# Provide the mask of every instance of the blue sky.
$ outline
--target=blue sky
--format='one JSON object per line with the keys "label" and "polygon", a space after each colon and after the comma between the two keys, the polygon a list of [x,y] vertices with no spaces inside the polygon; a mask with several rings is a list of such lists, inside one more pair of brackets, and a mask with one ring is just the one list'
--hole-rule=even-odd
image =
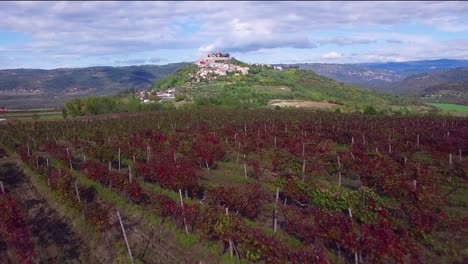
{"label": "blue sky", "polygon": [[84,67],[100,65],[116,66],[150,64],[164,64],[185,61],[193,61],[210,52],[219,51],[228,52],[237,58],[249,62],[274,63],[297,63],[301,62],[342,63],[400,61],[447,58],[454,59],[468,59],[468,3],[462,1],[438,2],[406,1],[380,2],[277,2],[194,2],[110,2],[52,2],[21,1],[17,2],[0,2],[0,69],[23,68],[43,68]]}

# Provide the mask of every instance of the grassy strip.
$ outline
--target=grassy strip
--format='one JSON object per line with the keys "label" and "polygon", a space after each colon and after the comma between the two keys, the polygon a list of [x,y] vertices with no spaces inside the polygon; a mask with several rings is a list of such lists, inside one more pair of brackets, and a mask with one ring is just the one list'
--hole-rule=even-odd
{"label": "grassy strip", "polygon": [[[81,214],[81,211],[71,207],[67,201],[62,201],[58,192],[50,189],[47,185],[46,181],[42,180],[40,175],[30,169],[25,163],[21,162],[17,154],[9,149],[0,144],[0,145],[8,154],[11,157],[17,158],[19,167],[29,179],[40,195],[46,200],[48,205],[59,213],[63,217],[64,217],[70,221],[75,232],[85,237],[89,247],[95,249],[100,248],[102,245],[101,237],[97,235],[101,233],[92,225],[85,221]],[[116,243],[112,246],[118,247],[119,246],[124,247],[124,243]],[[120,251],[116,258],[122,259],[121,252]],[[99,260],[99,257],[94,255],[93,257]],[[123,252],[127,258],[126,252]],[[115,262],[115,258],[114,260],[111,262]],[[84,259],[83,262],[87,262]],[[56,201],[60,201],[60,203]]]}
{"label": "grassy strip", "polygon": [[465,112],[466,114],[468,111],[468,106],[464,105],[451,104],[441,103],[433,103],[429,104],[431,105],[438,108],[445,110],[461,112]]}
{"label": "grassy strip", "polygon": [[[203,241],[199,235],[191,233],[187,235],[187,234],[177,228],[173,223],[166,221],[141,206],[129,203],[129,202],[118,194],[110,190],[102,185],[87,178],[77,171],[72,171],[72,175],[77,179],[78,183],[86,187],[94,187],[97,193],[102,200],[114,206],[116,209],[125,214],[132,215],[141,215],[149,224],[157,226],[163,226],[172,232],[179,246],[186,248],[191,248],[196,244],[200,244],[205,248],[205,252],[214,255],[218,255],[221,250],[217,244],[210,242]],[[57,165],[56,167],[66,168],[63,164],[53,161]]]}
{"label": "grassy strip", "polygon": [[[155,193],[165,195],[178,202],[180,198],[178,193],[164,188],[156,184],[147,182],[139,179],[138,181],[141,186]],[[263,182],[252,178],[245,179],[245,176],[230,175],[229,179],[239,179],[239,184],[243,184],[257,182],[273,193],[277,190],[275,184]],[[284,232],[281,231],[276,234],[277,238],[284,241],[288,247],[295,248],[299,248],[303,246],[302,242],[294,237]],[[242,220],[245,225],[251,228],[259,228],[266,234],[270,236],[275,236],[274,232],[272,227],[266,227],[258,225],[257,223],[242,216]],[[226,169],[242,171],[243,174],[243,168],[233,162],[219,162],[220,169]],[[183,199],[185,204],[197,204],[200,202],[196,199],[184,198]],[[237,259],[231,259],[231,257],[226,254],[224,257],[224,263],[237,263]],[[218,172],[219,176],[227,177],[222,171],[216,170],[211,170],[210,173],[214,173]],[[124,160],[122,163],[128,166],[130,165],[134,166],[133,162],[129,160]],[[268,204],[268,210],[273,211],[274,204]],[[184,244],[192,242],[190,241],[180,240]],[[177,232],[183,236],[187,236],[185,233]],[[218,184],[211,184],[209,185],[214,187]],[[244,263],[245,259],[241,259],[241,263]],[[183,240],[183,237],[179,238]],[[190,247],[190,244],[186,245]]]}
{"label": "grassy strip", "polygon": [[[21,162],[20,168],[24,171],[26,175],[30,175],[31,181],[42,196],[46,199],[48,204],[63,216],[70,220],[76,233],[82,234],[82,236],[87,238],[86,240],[89,244],[90,248],[96,249],[102,246],[102,237],[98,235],[101,233],[97,228],[85,220],[82,216],[80,211],[71,207],[68,201],[63,201],[60,196],[60,194],[56,191],[49,189],[46,182],[37,180],[36,178],[40,178],[40,175],[32,171],[28,166]],[[120,259],[128,259],[128,254],[125,247],[125,244],[120,242],[112,243],[113,248],[124,248],[124,250],[117,250],[118,253],[112,261],[114,263]],[[61,201],[60,203],[56,201]],[[97,259],[100,259],[96,256]]]}
{"label": "grassy strip", "polygon": [[[180,198],[178,193],[164,188],[156,184],[147,182],[143,180],[138,179],[138,182],[142,188],[148,189],[153,193],[165,195],[169,197],[175,201],[180,202]],[[197,204],[200,202],[198,200],[185,197],[183,192],[183,198],[184,204],[190,204],[188,205]]]}
{"label": "grassy strip", "polygon": [[9,119],[39,119],[43,118],[48,119],[54,119],[63,118],[62,113],[60,112],[46,112],[44,113],[24,114],[6,114],[1,116],[2,118]]}

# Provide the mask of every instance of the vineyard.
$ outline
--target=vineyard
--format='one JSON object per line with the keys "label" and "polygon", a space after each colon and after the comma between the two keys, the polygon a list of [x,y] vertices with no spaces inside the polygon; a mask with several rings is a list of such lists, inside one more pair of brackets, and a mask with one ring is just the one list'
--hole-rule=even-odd
{"label": "vineyard", "polygon": [[[378,263],[463,263],[468,261],[468,181],[468,119],[456,118],[372,116],[318,112],[303,110],[177,110],[103,116],[60,121],[12,122],[1,125],[0,140],[0,212],[0,259],[7,259],[6,263],[79,263]],[[33,201],[40,201],[41,210],[49,212],[50,217],[39,220],[37,210],[31,210]],[[66,239],[58,240],[52,226],[59,226]],[[45,246],[47,238],[64,248],[65,253],[51,246]]]}

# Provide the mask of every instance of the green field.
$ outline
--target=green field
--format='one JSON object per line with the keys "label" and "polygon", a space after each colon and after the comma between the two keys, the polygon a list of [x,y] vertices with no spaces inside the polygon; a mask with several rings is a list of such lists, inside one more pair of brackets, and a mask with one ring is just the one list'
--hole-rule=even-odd
{"label": "green field", "polygon": [[44,112],[24,113],[26,112],[18,113],[11,113],[1,114],[0,117],[2,119],[50,119],[63,118],[62,114],[63,113],[59,111],[56,111],[52,112]]}
{"label": "green field", "polygon": [[431,105],[444,110],[454,111],[463,112],[468,112],[468,106],[464,105],[451,104],[437,103],[432,103]]}

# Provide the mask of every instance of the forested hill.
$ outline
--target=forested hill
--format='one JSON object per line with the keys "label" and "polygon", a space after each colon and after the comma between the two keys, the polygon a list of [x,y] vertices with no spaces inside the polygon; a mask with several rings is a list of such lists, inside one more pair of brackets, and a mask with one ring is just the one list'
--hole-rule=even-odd
{"label": "forested hill", "polygon": [[149,65],[118,67],[110,67],[106,66],[83,68],[68,68],[47,70],[33,69],[22,69],[0,70],[0,106],[6,106],[12,108],[61,107],[65,101],[75,98],[90,96],[114,94],[126,90],[137,90],[149,88],[154,81],[171,74],[188,63],[174,63],[176,64],[158,65]]}

